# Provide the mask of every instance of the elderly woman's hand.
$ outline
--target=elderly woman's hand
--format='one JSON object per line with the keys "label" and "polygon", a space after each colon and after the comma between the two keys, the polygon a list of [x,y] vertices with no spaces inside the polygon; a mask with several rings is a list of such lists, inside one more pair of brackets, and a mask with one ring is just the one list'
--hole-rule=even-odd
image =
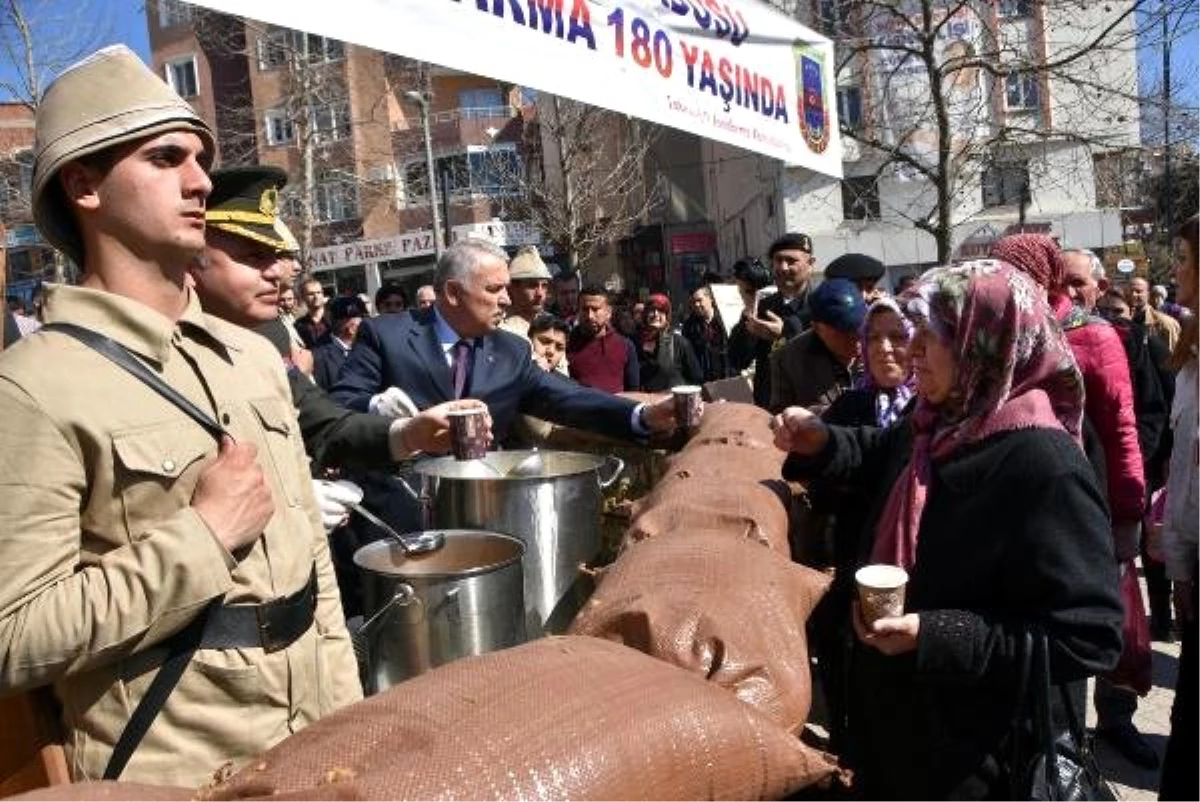
{"label": "elderly woman's hand", "polygon": [[868,627],[863,623],[858,602],[853,603],[852,619],[855,632],[859,640],[866,645],[870,646],[889,656],[899,655],[916,650],[920,623],[919,616],[914,613],[893,617],[880,618]]}
{"label": "elderly woman's hand", "polygon": [[774,432],[775,446],[781,450],[806,455],[815,454],[823,448],[828,439],[828,429],[819,417],[804,407],[794,406],[786,409],[772,419],[771,425]]}

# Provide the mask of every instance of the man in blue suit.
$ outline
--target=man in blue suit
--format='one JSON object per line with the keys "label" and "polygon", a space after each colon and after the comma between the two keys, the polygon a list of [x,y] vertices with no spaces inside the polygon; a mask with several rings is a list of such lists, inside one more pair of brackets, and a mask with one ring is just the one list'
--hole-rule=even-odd
{"label": "man in blue suit", "polygon": [[331,393],[335,400],[348,408],[390,415],[406,395],[420,410],[458,397],[484,400],[490,411],[496,440],[503,441],[519,412],[566,425],[628,440],[675,429],[674,405],[670,395],[653,404],[643,404],[552,377],[533,362],[528,341],[498,328],[508,304],[508,258],[503,250],[487,241],[467,239],[451,245],[439,261],[435,277],[435,306],[409,314],[381,316],[361,323],[354,346]]}

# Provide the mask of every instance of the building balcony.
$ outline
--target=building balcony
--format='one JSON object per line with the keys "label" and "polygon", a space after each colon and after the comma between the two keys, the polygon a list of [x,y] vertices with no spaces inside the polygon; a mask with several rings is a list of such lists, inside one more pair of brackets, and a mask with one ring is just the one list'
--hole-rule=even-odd
{"label": "building balcony", "polygon": [[[483,108],[458,108],[433,112],[430,116],[431,137],[435,151],[453,151],[469,146],[485,146],[497,142],[520,141],[524,126],[524,120],[519,108],[510,106]],[[412,108],[405,119],[398,120],[393,129],[394,136],[410,145],[415,136],[419,142],[422,134],[420,113]]]}

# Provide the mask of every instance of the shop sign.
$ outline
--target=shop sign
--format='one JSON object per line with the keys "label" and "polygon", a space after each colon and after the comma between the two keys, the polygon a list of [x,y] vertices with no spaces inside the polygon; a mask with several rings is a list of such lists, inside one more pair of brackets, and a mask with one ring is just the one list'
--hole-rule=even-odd
{"label": "shop sign", "polygon": [[329,270],[347,266],[433,255],[435,251],[432,233],[427,230],[407,233],[388,238],[364,240],[312,249],[309,253],[306,266],[313,271]]}
{"label": "shop sign", "polygon": [[710,253],[716,249],[716,238],[713,232],[691,232],[685,233],[672,234],[669,239],[670,243],[671,254],[705,254]]}

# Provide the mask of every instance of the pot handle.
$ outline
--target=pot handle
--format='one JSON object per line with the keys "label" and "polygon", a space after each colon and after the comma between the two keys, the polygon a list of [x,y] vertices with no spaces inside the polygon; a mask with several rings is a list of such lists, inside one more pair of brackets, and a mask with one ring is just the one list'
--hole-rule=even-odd
{"label": "pot handle", "polygon": [[420,606],[422,602],[411,586],[405,583],[399,583],[395,593],[390,601],[365,620],[361,626],[361,631],[367,631],[369,627],[390,612],[393,607],[414,604]]}
{"label": "pot handle", "polygon": [[615,455],[610,454],[605,457],[606,465],[612,468],[610,475],[606,478],[602,476],[598,473],[599,484],[602,489],[605,489],[612,485],[623,471],[625,467],[625,462]]}

